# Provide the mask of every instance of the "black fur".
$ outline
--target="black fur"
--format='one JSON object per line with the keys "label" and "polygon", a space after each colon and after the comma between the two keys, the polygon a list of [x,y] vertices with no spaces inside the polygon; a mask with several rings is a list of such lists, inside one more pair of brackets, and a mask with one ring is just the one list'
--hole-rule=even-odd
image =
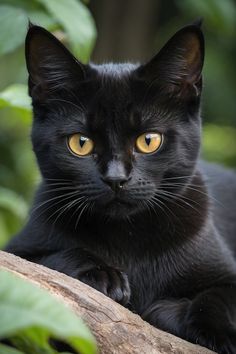
{"label": "black fur", "polygon": [[[201,135],[200,102],[202,84],[201,73],[204,55],[204,39],[198,24],[193,24],[178,31],[157,55],[146,65],[121,64],[85,65],[78,62],[61,43],[45,30],[36,26],[30,26],[26,41],[26,57],[29,74],[29,92],[33,100],[34,119],[32,133],[33,146],[42,175],[42,182],[37,192],[27,225],[7,246],[7,251],[75,277],[92,286],[140,315],[155,326],[181,337],[223,353],[236,353],[236,225],[234,212],[236,191],[236,177],[233,172],[198,162]],[[79,131],[94,140],[95,148],[90,156],[79,158],[68,150],[68,136]],[[164,135],[163,144],[157,152],[149,155],[138,152],[135,148],[135,139],[144,132],[158,132]]]}

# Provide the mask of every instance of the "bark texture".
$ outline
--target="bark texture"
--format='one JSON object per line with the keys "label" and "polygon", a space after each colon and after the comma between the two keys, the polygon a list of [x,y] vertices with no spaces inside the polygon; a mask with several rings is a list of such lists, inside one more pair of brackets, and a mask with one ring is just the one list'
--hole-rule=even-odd
{"label": "bark texture", "polygon": [[7,270],[47,290],[54,296],[58,298],[72,308],[77,315],[81,316],[90,328],[97,340],[100,353],[105,354],[127,354],[131,353],[144,354],[173,354],[209,354],[213,352],[197,345],[192,344],[185,341],[172,335],[157,329],[145,322],[141,318],[94,289],[77,280],[43,266],[29,262],[13,255],[0,251],[0,269]]}

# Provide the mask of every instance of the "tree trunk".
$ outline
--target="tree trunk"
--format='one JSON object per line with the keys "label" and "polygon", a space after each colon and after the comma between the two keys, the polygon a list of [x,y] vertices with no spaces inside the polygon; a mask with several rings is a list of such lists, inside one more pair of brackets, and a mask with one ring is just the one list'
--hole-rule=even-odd
{"label": "tree trunk", "polygon": [[98,36],[92,58],[96,63],[109,62],[109,61],[120,62],[129,61],[136,62],[149,60],[153,54],[153,46],[158,26],[159,18],[159,8],[160,4],[159,0],[150,0],[146,1],[140,0],[99,0],[101,1],[91,0],[89,3],[89,7],[93,15],[98,31]]}
{"label": "tree trunk", "polygon": [[209,354],[213,352],[197,345],[192,344],[185,341],[172,335],[157,329],[141,319],[141,318],[94,289],[77,280],[43,266],[29,262],[13,255],[0,251],[0,268],[11,272],[47,290],[54,296],[68,305],[78,315],[82,317],[96,338],[100,352],[103,354],[127,354],[131,353],[146,354],[163,354],[167,353],[190,354]]}

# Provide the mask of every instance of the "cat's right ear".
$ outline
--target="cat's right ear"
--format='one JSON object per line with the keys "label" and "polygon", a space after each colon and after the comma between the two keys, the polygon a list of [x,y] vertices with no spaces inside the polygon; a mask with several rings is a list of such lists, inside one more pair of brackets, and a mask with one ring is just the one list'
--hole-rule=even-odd
{"label": "cat's right ear", "polygon": [[72,88],[72,86],[85,78],[86,74],[86,66],[79,62],[59,40],[49,32],[43,28],[38,26],[30,25],[26,38],[25,49],[26,63],[29,75],[29,93],[32,98],[36,100],[43,100],[49,96],[47,95],[54,94],[59,90]]}
{"label": "cat's right ear", "polygon": [[204,38],[200,27],[202,22],[198,21],[179,30],[165,45],[156,56],[153,57],[147,64],[143,65],[137,69],[138,77],[145,81],[148,85],[148,87],[158,87],[161,92],[170,94],[182,98],[186,98],[190,96],[199,96],[201,92],[202,81],[201,76],[204,59]]}

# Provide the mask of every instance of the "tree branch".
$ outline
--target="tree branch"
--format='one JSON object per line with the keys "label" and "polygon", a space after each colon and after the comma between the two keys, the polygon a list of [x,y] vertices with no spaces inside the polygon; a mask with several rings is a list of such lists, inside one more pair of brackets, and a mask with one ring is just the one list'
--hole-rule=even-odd
{"label": "tree branch", "polygon": [[101,354],[127,354],[131,353],[166,354],[176,353],[181,354],[209,354],[213,352],[197,345],[194,345],[172,335],[157,329],[150,325],[139,317],[94,289],[77,280],[43,266],[29,262],[13,255],[0,251],[0,269],[7,270],[41,287],[46,289],[52,294],[71,307],[76,314],[83,318],[97,339],[98,346]]}

